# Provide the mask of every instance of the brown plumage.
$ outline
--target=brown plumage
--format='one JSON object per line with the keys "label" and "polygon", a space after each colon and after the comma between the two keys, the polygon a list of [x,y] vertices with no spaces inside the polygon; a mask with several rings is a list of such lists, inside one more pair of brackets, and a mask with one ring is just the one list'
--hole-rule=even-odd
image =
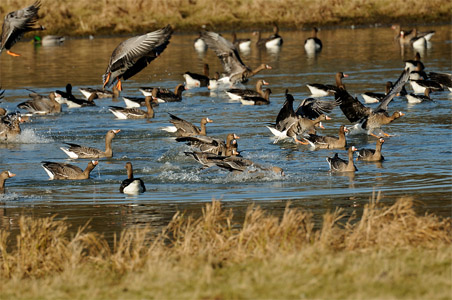
{"label": "brown plumage", "polygon": [[376,149],[361,149],[358,151],[357,158],[356,160],[367,161],[380,161],[384,160],[384,158],[381,153],[382,145],[384,143],[384,139],[383,138],[379,138],[376,143]]}
{"label": "brown plumage", "polygon": [[338,149],[345,148],[347,143],[346,142],[345,132],[347,132],[348,131],[344,125],[341,125],[338,137],[332,136],[319,136],[314,134],[310,134],[309,137],[304,139],[305,140],[312,146],[316,148],[325,149]]}
{"label": "brown plumage", "polygon": [[209,123],[214,122],[207,117],[201,119],[201,128],[198,127],[191,123],[176,116],[172,114],[169,114],[171,118],[170,122],[176,127],[176,135],[180,137],[197,135],[204,136],[206,135],[206,124]]}
{"label": "brown plumage", "polygon": [[60,147],[61,150],[66,153],[69,157],[73,159],[82,158],[100,158],[105,157],[109,158],[113,156],[113,153],[111,145],[112,144],[112,140],[120,130],[114,130],[112,129],[107,132],[105,139],[105,151],[100,150],[95,148],[85,146],[81,146],[77,144],[69,143],[65,143],[70,146],[67,148]]}
{"label": "brown plumage", "polygon": [[4,171],[0,173],[0,193],[2,193],[4,191],[5,181],[6,180],[12,177],[16,176],[16,174],[12,173],[9,171]]}
{"label": "brown plumage", "polygon": [[94,160],[89,162],[85,170],[83,170],[77,166],[69,164],[64,163],[60,163],[45,161],[42,162],[42,166],[49,176],[51,180],[77,180],[88,179],[90,175],[90,171],[91,172],[99,162]]}
{"label": "brown plumage", "polygon": [[353,161],[353,153],[358,150],[353,146],[348,148],[348,161],[346,161],[338,157],[338,156],[337,152],[332,158],[328,157],[326,159],[330,167],[330,170],[336,172],[353,172],[357,171],[357,169]]}

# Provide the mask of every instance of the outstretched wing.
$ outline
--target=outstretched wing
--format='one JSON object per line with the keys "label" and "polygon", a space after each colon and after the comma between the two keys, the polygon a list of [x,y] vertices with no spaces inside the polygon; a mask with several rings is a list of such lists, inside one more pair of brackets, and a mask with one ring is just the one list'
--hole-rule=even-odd
{"label": "outstretched wing", "polygon": [[[4,49],[9,49],[22,37],[25,32],[33,30],[38,28],[32,28],[34,27],[38,17],[37,15],[40,7],[40,1],[36,1],[33,5],[7,14],[4,19],[2,30],[0,48],[0,52]],[[43,30],[43,27],[39,28]]]}
{"label": "outstretched wing", "polygon": [[209,48],[213,49],[216,54],[220,59],[222,63],[225,72],[228,76],[231,75],[241,73],[249,69],[242,61],[236,47],[234,45],[219,34],[214,32],[205,31],[201,33],[201,38],[205,41]]}
{"label": "outstretched wing", "polygon": [[389,92],[382,100],[380,104],[376,109],[375,112],[386,111],[387,111],[388,105],[391,101],[402,89],[408,80],[409,79],[410,71],[408,70],[404,70],[401,74],[398,79],[395,83],[392,88]]}
{"label": "outstretched wing", "polygon": [[299,115],[310,119],[314,119],[320,116],[320,115],[330,113],[336,106],[341,103],[336,99],[336,101],[330,101],[322,100],[311,98],[306,98],[301,102],[296,111],[296,115]]}

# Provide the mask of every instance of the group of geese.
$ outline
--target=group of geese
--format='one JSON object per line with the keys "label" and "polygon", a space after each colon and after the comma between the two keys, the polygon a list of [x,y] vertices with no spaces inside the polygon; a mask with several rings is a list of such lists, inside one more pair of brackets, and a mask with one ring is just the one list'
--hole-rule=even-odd
{"label": "group of geese", "polygon": [[[377,129],[403,116],[403,112],[395,112],[390,116],[387,111],[388,105],[394,97],[402,91],[406,82],[414,83],[422,87],[426,94],[435,89],[430,85],[433,81],[441,87],[452,88],[451,74],[437,73],[426,74],[419,55],[414,60],[406,62],[405,68],[395,84],[388,85],[387,93],[376,100],[381,103],[374,109],[364,106],[359,100],[348,93],[342,80],[346,75],[341,72],[336,73],[336,85],[307,84],[314,97],[334,94],[335,100],[331,101],[309,98],[304,100],[295,111],[293,107],[294,98],[286,90],[286,100],[274,123],[269,129],[280,139],[293,138],[296,143],[309,144],[314,148],[337,149],[346,147],[345,132],[352,130],[360,130],[378,138],[376,149],[361,149],[358,154],[358,160],[382,161],[381,147],[385,140],[381,136],[390,136],[382,131],[380,135],[374,133]],[[179,84],[174,91],[153,87],[144,87],[140,89],[145,98],[123,97],[127,107],[110,106],[109,110],[119,119],[141,119],[154,117],[154,107],[161,102],[181,101],[183,90],[192,87],[222,88],[232,99],[239,100],[248,105],[260,105],[269,103],[270,89],[261,90],[268,83],[264,80],[257,81],[256,90],[240,89],[234,87],[246,82],[257,73],[272,67],[262,64],[253,69],[248,66],[241,60],[238,49],[243,49],[242,43],[249,42],[236,39],[232,43],[219,34],[211,31],[202,31],[194,46],[204,43],[204,49],[209,48],[213,50],[220,60],[224,69],[221,75],[217,72],[215,78],[209,78],[208,66],[206,64],[204,75],[188,72],[184,74],[185,84]],[[130,38],[120,43],[113,51],[103,78],[103,89],[99,90],[86,88],[81,90],[87,99],[77,99],[72,93],[72,86],[68,84],[65,91],[50,92],[48,97],[32,93],[32,99],[19,104],[19,108],[25,109],[34,114],[61,113],[61,105],[66,104],[69,108],[95,105],[94,100],[107,97],[117,98],[122,88],[122,82],[138,73],[167,48],[173,32],[173,28],[169,25],[158,30]],[[184,152],[206,167],[216,166],[231,171],[271,171],[284,176],[282,168],[262,166],[240,156],[238,149],[238,136],[233,133],[228,134],[226,140],[206,135],[206,124],[212,121],[208,118],[202,118],[200,128],[185,120],[170,114],[170,122],[174,125],[163,129],[176,134],[176,141],[186,143],[200,151]],[[36,24],[40,2],[38,1],[29,7],[7,14],[4,21],[0,52],[6,49],[8,54],[18,56],[9,50],[26,32],[45,28]],[[85,170],[70,164],[44,161],[42,165],[51,179],[88,179],[90,172],[98,165],[98,160],[90,160]],[[84,158],[93,159],[112,157],[113,153],[111,146],[112,140],[120,130],[112,129],[107,132],[105,142],[105,151],[72,143],[61,149],[72,159]],[[347,119],[356,125],[350,128],[341,125],[338,137],[322,136],[316,135],[316,128],[323,126],[321,122],[330,119],[327,115],[336,106],[340,107]],[[20,123],[25,121],[19,113],[6,114],[4,111],[0,124],[0,138],[7,140],[12,136],[20,134]],[[121,183],[120,191],[126,193],[138,193],[146,190],[142,180],[134,177],[132,164],[128,161],[125,166],[129,177]],[[337,154],[327,160],[332,171],[354,171],[353,154],[357,149],[353,146],[348,148],[349,161],[342,160]],[[262,39],[260,33],[255,33],[258,37],[257,45],[268,48],[282,45],[283,41],[276,25],[273,35],[266,39]],[[322,44],[316,35],[318,29],[314,28],[312,37],[305,41],[305,50],[321,51]],[[3,188],[5,179],[13,177],[13,173],[6,171],[0,175],[0,188]],[[400,31],[400,40],[406,38],[405,31]],[[108,93],[104,88],[112,86],[114,91]],[[146,111],[139,108],[146,105]]]}

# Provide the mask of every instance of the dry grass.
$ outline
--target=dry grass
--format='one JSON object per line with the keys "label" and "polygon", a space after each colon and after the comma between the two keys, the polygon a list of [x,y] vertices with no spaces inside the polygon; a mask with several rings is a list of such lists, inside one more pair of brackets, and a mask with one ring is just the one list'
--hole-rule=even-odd
{"label": "dry grass", "polygon": [[[236,29],[251,29],[258,27],[270,30],[272,22],[277,22],[281,27],[292,28],[315,25],[319,26],[334,25],[366,24],[400,22],[416,23],[429,22],[451,22],[452,2],[445,0],[432,0],[428,1],[408,0],[320,0],[316,1],[308,0],[164,0],[105,0],[101,1],[81,0],[76,1],[66,0],[42,0],[42,7],[40,11],[41,23],[48,28],[47,34],[81,35],[92,34],[110,34],[133,33],[147,31],[171,24],[179,30],[198,30],[204,24],[215,30]],[[0,16],[31,4],[31,0],[3,0],[0,5]]]}
{"label": "dry grass", "polygon": [[440,219],[432,215],[419,216],[415,214],[411,199],[401,199],[392,206],[384,207],[373,201],[366,206],[360,219],[345,219],[340,210],[324,215],[321,228],[315,231],[311,213],[287,207],[282,218],[272,216],[256,206],[249,207],[243,223],[234,223],[232,210],[223,210],[220,202],[215,201],[205,206],[201,217],[195,218],[178,212],[160,235],[154,237],[149,228],[124,230],[111,248],[103,237],[82,228],[72,237],[68,236],[66,223],[52,218],[36,219],[23,217],[20,222],[20,232],[12,249],[8,249],[8,231],[0,230],[0,293],[7,298],[131,298],[295,298],[346,298],[450,298],[451,276],[452,225],[450,219]]}

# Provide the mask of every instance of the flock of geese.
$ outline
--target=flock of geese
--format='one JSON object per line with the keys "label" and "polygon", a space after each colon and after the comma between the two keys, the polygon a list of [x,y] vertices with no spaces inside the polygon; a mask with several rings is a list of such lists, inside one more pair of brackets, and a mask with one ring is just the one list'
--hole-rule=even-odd
{"label": "flock of geese", "polygon": [[[376,148],[358,150],[353,146],[348,146],[348,162],[337,155],[326,158],[331,170],[337,172],[353,172],[357,170],[353,160],[354,152],[358,151],[357,160],[380,161],[384,159],[381,150],[385,137],[389,136],[380,128],[405,115],[399,111],[388,114],[388,105],[396,95],[405,94],[409,102],[429,101],[430,92],[447,88],[452,91],[452,74],[430,72],[426,74],[418,52],[414,60],[405,61],[405,66],[395,83],[387,82],[385,94],[365,93],[363,97],[366,103],[380,102],[376,108],[368,107],[349,94],[342,80],[348,76],[341,72],[336,73],[334,85],[313,83],[307,85],[312,94],[312,98],[307,98],[294,110],[294,97],[286,90],[286,100],[275,121],[267,127],[276,137],[275,142],[285,139],[293,139],[295,143],[305,144],[317,149],[343,149],[347,147],[346,133],[352,131],[365,133],[377,137]],[[252,69],[241,60],[239,51],[251,46],[251,39],[238,39],[234,33],[232,42],[215,32],[203,30],[194,42],[194,48],[201,52],[211,48],[221,61],[224,70],[210,79],[208,65],[204,65],[204,74],[184,73],[185,84],[180,84],[173,90],[151,87],[141,88],[144,97],[123,97],[126,107],[110,106],[109,110],[119,119],[146,119],[154,117],[154,109],[159,103],[181,101],[183,91],[192,87],[205,87],[223,90],[233,100],[239,100],[245,105],[268,105],[271,90],[262,88],[269,83],[264,80],[257,81],[255,90],[241,88],[253,75],[272,68],[264,63]],[[130,38],[122,42],[114,49],[103,77],[103,89],[85,88],[80,90],[87,99],[78,99],[72,93],[72,86],[68,84],[65,90],[52,92],[47,96],[31,93],[30,100],[18,104],[18,108],[28,111],[30,115],[43,114],[55,114],[61,112],[63,103],[70,108],[95,105],[94,99],[110,97],[117,98],[124,87],[122,82],[138,73],[164,52],[170,41],[174,29],[169,25],[158,30]],[[263,166],[241,156],[238,150],[238,136],[232,132],[224,139],[207,136],[206,125],[212,121],[207,117],[202,119],[199,127],[170,113],[170,121],[173,125],[162,129],[176,134],[176,141],[186,143],[196,150],[184,153],[205,167],[217,166],[230,171],[273,172],[284,176],[284,170],[275,166]],[[42,166],[51,179],[87,179],[98,163],[96,159],[113,157],[112,140],[121,130],[112,129],[107,132],[105,139],[105,150],[69,143],[60,149],[71,159],[91,159],[85,170],[71,164],[43,161]],[[6,14],[3,24],[0,47],[0,53],[5,50],[9,55],[20,56],[9,50],[26,32],[45,29],[36,23],[40,2],[36,1],[32,6]],[[0,108],[0,140],[7,141],[21,133],[20,124],[26,121],[28,116],[18,113],[9,113]],[[338,106],[353,126],[340,126],[337,136],[321,136],[316,133],[316,128],[323,128],[322,122],[330,119],[327,115]],[[416,47],[430,39],[434,32],[419,33],[415,29],[409,32],[395,26],[396,38],[401,44]],[[143,180],[134,177],[132,164],[128,161],[125,166],[128,176],[121,184],[119,192],[135,194],[146,190]],[[273,35],[263,39],[260,32],[256,32],[257,39],[256,46],[268,48],[281,47],[284,42],[278,31],[278,27],[274,26]],[[304,42],[306,51],[322,51],[322,42],[317,37],[317,28],[313,28],[313,35]],[[5,180],[16,175],[8,171],[0,173],[0,190],[3,190]],[[415,93],[407,95],[404,87],[409,81]],[[334,95],[334,100],[323,100],[318,97]],[[0,100],[5,94],[0,89]]]}

